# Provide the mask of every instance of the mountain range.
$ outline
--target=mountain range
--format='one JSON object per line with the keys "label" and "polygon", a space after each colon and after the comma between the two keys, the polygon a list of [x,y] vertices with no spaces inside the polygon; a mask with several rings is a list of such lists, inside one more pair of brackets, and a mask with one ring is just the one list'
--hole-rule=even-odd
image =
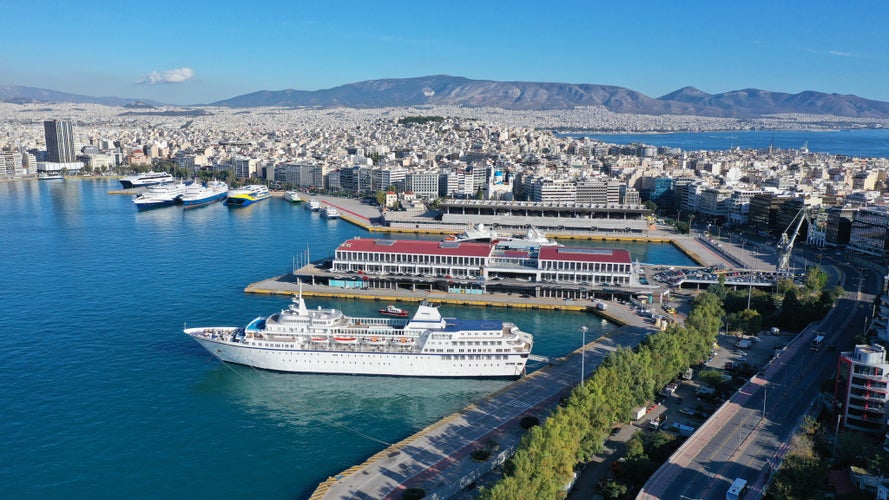
{"label": "mountain range", "polygon": [[[619,86],[541,82],[503,82],[442,75],[411,78],[372,80],[352,83],[328,89],[305,91],[289,89],[276,91],[260,91],[214,102],[208,105],[241,108],[272,106],[295,107],[339,107],[366,108],[429,105],[450,105],[472,107],[493,107],[512,110],[555,110],[589,106],[601,106],[615,113],[660,115],[670,114],[741,118],[752,118],[773,114],[797,113],[817,115],[830,115],[854,118],[889,119],[889,103],[854,96],[808,91],[793,94],[755,89],[744,89],[711,95],[692,87],[686,87],[657,98],[652,98],[636,91]],[[160,105],[154,101],[111,97],[90,97],[30,87],[0,86],[0,99],[9,102],[80,102],[121,106],[138,102]]]}

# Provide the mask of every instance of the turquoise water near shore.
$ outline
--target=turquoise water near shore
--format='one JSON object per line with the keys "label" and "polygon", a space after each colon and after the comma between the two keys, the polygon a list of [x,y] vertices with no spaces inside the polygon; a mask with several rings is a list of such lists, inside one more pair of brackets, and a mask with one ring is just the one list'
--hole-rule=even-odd
{"label": "turquoise water near shore", "polygon": [[[445,380],[272,373],[218,363],[180,330],[187,325],[239,325],[287,306],[288,298],[243,294],[246,284],[289,271],[293,256],[309,247],[313,259],[329,255],[345,239],[369,233],[340,219],[330,221],[276,198],[237,210],[218,204],[185,210],[179,206],[138,213],[127,196],[106,194],[120,185],[114,180],[63,180],[0,183],[0,232],[7,243],[0,283],[3,334],[0,352],[0,394],[4,419],[0,432],[0,481],[3,498],[91,497],[262,498],[304,498],[317,483],[508,383],[489,380]],[[536,336],[535,354],[558,357],[580,347],[580,326],[589,326],[588,340],[615,328],[589,314],[442,306],[446,315],[474,318],[507,318]],[[644,262],[676,264],[688,261],[671,245],[628,245],[632,254]],[[338,307],[352,315],[375,315],[380,303],[307,299],[310,306]]]}

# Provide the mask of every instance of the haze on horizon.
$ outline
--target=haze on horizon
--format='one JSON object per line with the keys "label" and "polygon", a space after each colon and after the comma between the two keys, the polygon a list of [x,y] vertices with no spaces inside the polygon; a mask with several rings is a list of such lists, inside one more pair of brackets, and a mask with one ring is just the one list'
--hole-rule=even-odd
{"label": "haze on horizon", "polygon": [[203,104],[262,90],[317,90],[365,80],[444,74],[482,80],[584,83],[622,86],[656,98],[688,85],[712,94],[747,88],[793,93],[812,90],[889,102],[889,26],[885,22],[889,3],[866,0],[844,4],[827,0],[776,3],[757,0],[740,3],[690,1],[675,5],[654,0],[606,3],[563,1],[545,3],[522,0],[508,3],[456,1],[447,4],[383,2],[292,3],[278,0],[247,4],[224,1],[213,4],[164,0],[126,9],[116,2],[89,0],[74,3],[36,0],[26,3],[0,3],[0,15],[7,21],[0,33],[0,85],[21,85],[87,95],[149,99],[172,104]]}

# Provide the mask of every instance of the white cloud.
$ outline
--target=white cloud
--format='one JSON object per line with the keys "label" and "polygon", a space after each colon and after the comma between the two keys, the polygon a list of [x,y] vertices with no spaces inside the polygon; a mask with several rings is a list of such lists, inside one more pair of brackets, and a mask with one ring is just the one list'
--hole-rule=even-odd
{"label": "white cloud", "polygon": [[186,82],[194,77],[194,71],[186,67],[158,72],[159,71],[153,71],[147,75],[138,80],[137,83],[151,85],[178,83]]}
{"label": "white cloud", "polygon": [[861,57],[857,54],[852,52],[839,51],[835,50],[830,50],[826,52],[830,55],[842,57],[851,57],[856,58]]}

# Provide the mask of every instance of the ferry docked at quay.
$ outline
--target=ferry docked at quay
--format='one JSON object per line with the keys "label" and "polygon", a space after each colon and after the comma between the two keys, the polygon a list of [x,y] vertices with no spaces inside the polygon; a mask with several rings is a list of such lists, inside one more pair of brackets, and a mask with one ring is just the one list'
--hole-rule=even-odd
{"label": "ferry docked at quay", "polygon": [[254,203],[270,198],[271,194],[267,186],[263,185],[247,185],[242,188],[229,191],[228,197],[225,202],[226,205],[232,207],[245,207]]}
{"label": "ferry docked at quay", "polygon": [[181,197],[181,202],[184,207],[188,208],[206,205],[226,198],[229,192],[228,184],[221,181],[213,180],[206,183],[206,185],[196,181],[187,187],[184,193]]}
{"label": "ferry docked at quay", "polygon": [[138,211],[144,211],[162,207],[171,206],[181,202],[182,196],[186,193],[188,186],[181,182],[176,183],[166,183],[151,186],[146,192],[136,195],[132,200]]}
{"label": "ferry docked at quay", "polygon": [[245,327],[212,327],[184,328],[185,332],[221,361],[281,372],[459,378],[480,378],[484,377],[517,378],[523,375],[533,344],[533,336],[511,323],[497,320],[463,320],[442,317],[436,305],[425,302],[420,305],[412,318],[390,318],[350,317],[335,309],[308,309],[300,291],[288,308],[270,316],[256,318]]}
{"label": "ferry docked at quay", "polygon": [[146,187],[159,184],[170,183],[175,181],[174,177],[170,174],[166,172],[148,172],[131,176],[124,177],[118,180],[124,189],[129,189],[133,188]]}

